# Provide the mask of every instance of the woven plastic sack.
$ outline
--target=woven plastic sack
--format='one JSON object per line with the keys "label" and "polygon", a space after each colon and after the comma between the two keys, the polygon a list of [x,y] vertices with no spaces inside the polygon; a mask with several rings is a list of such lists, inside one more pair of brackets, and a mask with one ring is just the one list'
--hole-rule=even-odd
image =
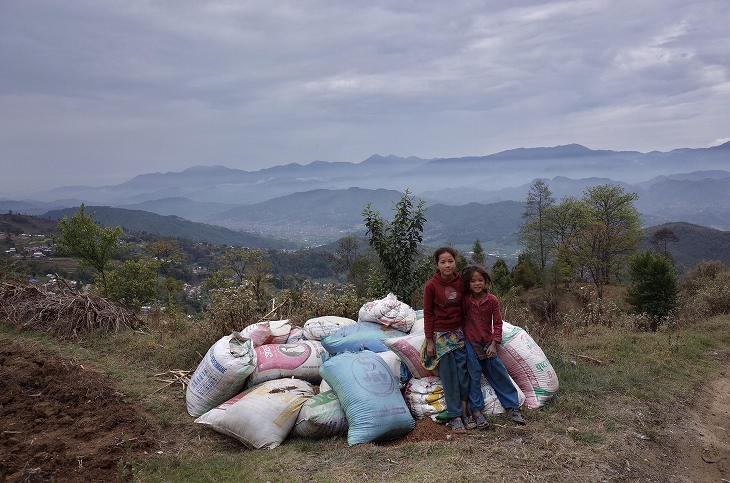
{"label": "woven plastic sack", "polygon": [[410,333],[424,332],[424,319],[423,310],[416,310],[415,313],[416,318],[415,322],[411,328]]}
{"label": "woven plastic sack", "polygon": [[365,303],[360,309],[358,315],[358,321],[377,322],[397,329],[402,332],[409,333],[416,320],[415,311],[408,305],[398,300],[394,294],[389,293],[385,298]]}
{"label": "woven plastic sack", "polygon": [[265,321],[249,325],[240,332],[245,337],[251,339],[254,347],[258,347],[262,345],[284,343],[288,340],[292,327],[288,320],[280,320],[276,321]]}
{"label": "woven plastic sack", "polygon": [[292,436],[296,436],[312,438],[324,438],[339,435],[343,435],[347,433],[348,425],[346,415],[334,391],[330,390],[320,393],[307,400],[302,406],[300,410],[295,424],[290,434]]}
{"label": "woven plastic sack", "polygon": [[497,347],[497,355],[505,366],[509,374],[525,395],[527,408],[538,408],[553,398],[559,387],[558,376],[542,350],[525,330],[503,321],[502,336],[502,342]]}
{"label": "woven plastic sack", "polygon": [[420,419],[433,416],[447,409],[441,379],[435,376],[428,376],[420,379],[414,378],[409,381],[406,386],[404,396],[406,402],[413,415],[416,419]]}
{"label": "woven plastic sack", "polygon": [[237,394],[243,389],[247,378],[254,370],[256,366],[256,353],[250,340],[245,338],[239,333],[234,333],[223,337],[212,345],[192,375],[186,390],[186,400],[187,410],[190,415],[195,417],[199,416]]}
{"label": "woven plastic sack", "polygon": [[307,381],[313,384],[319,384],[321,380],[319,370],[322,364],[324,349],[319,341],[302,341],[291,344],[269,344],[255,348],[256,356],[256,364],[254,369],[246,382],[246,388],[265,381],[282,378],[293,377]]}
{"label": "woven plastic sack", "polygon": [[[482,411],[483,415],[495,415],[504,413],[505,409],[500,402],[493,387],[489,383],[483,375],[480,381],[482,394],[484,398],[484,407]],[[526,396],[516,383],[512,380],[515,387],[517,389],[519,405],[521,407],[526,403]]]}
{"label": "woven plastic sack", "polygon": [[399,389],[404,389],[405,385],[412,377],[410,372],[397,354],[387,348],[385,351],[375,353],[380,357],[381,357],[389,368],[391,372],[399,382]]}
{"label": "woven plastic sack", "polygon": [[413,377],[420,378],[438,375],[436,371],[426,369],[421,362],[421,355],[420,350],[425,340],[425,336],[424,332],[418,332],[395,338],[386,339],[383,341],[384,345],[396,353],[407,367]]}
{"label": "woven plastic sack", "polygon": [[356,321],[348,318],[336,316],[319,316],[321,317],[312,318],[306,321],[303,327],[303,336],[308,340],[321,340],[323,337],[331,335],[337,332],[344,327],[356,324]]}
{"label": "woven plastic sack", "polygon": [[322,377],[334,390],[347,416],[348,424],[347,442],[350,446],[358,444],[398,439],[409,433],[415,426],[415,422],[407,406],[399,389],[398,382],[385,363],[377,354],[369,351],[339,354],[326,360],[320,370]]}
{"label": "woven plastic sack", "polygon": [[272,449],[280,445],[289,435],[296,421],[300,408],[314,393],[314,388],[307,382],[296,379],[279,379],[265,382],[246,391],[217,406],[196,419],[196,423],[208,425],[218,432],[235,438],[251,449]]}

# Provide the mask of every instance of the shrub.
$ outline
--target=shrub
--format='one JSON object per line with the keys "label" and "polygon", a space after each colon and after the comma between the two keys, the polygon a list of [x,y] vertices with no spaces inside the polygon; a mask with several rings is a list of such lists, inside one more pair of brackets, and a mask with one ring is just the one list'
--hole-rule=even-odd
{"label": "shrub", "polygon": [[730,268],[717,261],[702,262],[693,269],[686,272],[680,280],[680,286],[683,291],[681,312],[686,319],[692,320],[730,313]]}
{"label": "shrub", "polygon": [[244,280],[239,286],[211,290],[212,301],[204,317],[220,334],[227,334],[233,331],[239,331],[248,326],[261,320],[264,314],[260,309],[253,285],[250,281]]}
{"label": "shrub", "polygon": [[281,303],[282,309],[279,313],[289,319],[292,324],[302,326],[308,319],[327,315],[344,317],[357,320],[359,310],[366,299],[358,297],[355,285],[347,284],[340,290],[333,285],[329,284],[320,289],[313,288],[311,282],[307,281],[303,285],[301,293],[290,291],[285,294]]}
{"label": "shrub", "polygon": [[671,261],[666,256],[647,250],[632,256],[629,261],[629,269],[632,285],[628,288],[626,301],[632,305],[636,314],[646,314],[655,321],[651,324],[651,330],[656,330],[661,319],[667,317],[677,306],[677,297],[678,293],[677,276]]}

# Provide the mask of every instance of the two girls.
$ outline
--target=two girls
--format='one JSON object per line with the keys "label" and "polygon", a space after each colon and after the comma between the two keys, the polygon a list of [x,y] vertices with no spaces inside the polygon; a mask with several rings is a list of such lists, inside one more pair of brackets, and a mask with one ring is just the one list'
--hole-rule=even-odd
{"label": "two girls", "polygon": [[[433,259],[437,272],[425,285],[423,306],[424,314],[425,348],[423,356],[431,364],[438,363],[439,371],[449,416],[449,424],[454,432],[461,433],[476,427],[485,428],[489,425],[481,412],[484,406],[480,382],[482,372],[494,388],[501,403],[507,410],[507,416],[519,424],[524,424],[518,409],[517,391],[510,379],[504,366],[496,356],[496,344],[501,342],[502,321],[498,302],[495,296],[487,291],[487,281],[492,282],[484,267],[470,266],[461,275],[456,270],[457,251],[449,247],[441,247],[434,252]],[[466,412],[467,403],[473,412],[471,416]]]}

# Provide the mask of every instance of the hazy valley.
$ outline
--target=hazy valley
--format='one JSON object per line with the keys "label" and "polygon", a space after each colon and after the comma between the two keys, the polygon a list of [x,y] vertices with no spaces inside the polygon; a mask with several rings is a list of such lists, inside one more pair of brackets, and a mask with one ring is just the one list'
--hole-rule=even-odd
{"label": "hazy valley", "polygon": [[360,163],[316,162],[304,165],[294,163],[251,172],[218,166],[190,168],[181,172],[142,174],[122,184],[102,187],[61,187],[20,200],[0,199],[0,210],[57,218],[74,212],[82,202],[96,212],[96,221],[137,231],[160,232],[167,236],[195,236],[215,243],[288,248],[323,245],[349,234],[364,234],[361,212],[368,203],[388,219],[393,205],[407,188],[417,199],[423,199],[428,207],[424,241],[430,245],[446,243],[469,246],[478,237],[487,249],[501,251],[504,256],[515,249],[524,200],[531,183],[538,178],[545,179],[557,202],[566,195],[580,198],[588,187],[612,183],[640,196],[636,204],[647,227],[673,222],[684,222],[722,230],[730,230],[730,152],[730,142],[720,146],[704,149],[682,149],[664,153],[597,151],[577,145],[513,150],[482,157],[431,159],[372,156]]}

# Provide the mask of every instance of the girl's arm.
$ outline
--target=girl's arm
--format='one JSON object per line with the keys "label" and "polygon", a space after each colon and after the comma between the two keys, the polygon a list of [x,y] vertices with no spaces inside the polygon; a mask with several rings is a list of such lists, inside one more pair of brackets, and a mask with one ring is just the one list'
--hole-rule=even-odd
{"label": "girl's arm", "polygon": [[432,285],[428,281],[424,289],[423,301],[424,323],[424,327],[425,337],[428,339],[433,337],[434,323],[434,300],[435,294]]}
{"label": "girl's arm", "polygon": [[423,312],[424,310],[424,333],[426,341],[426,351],[428,356],[433,358],[436,354],[435,347],[433,340],[434,319],[433,312],[434,295],[431,284],[427,283],[424,289]]}
{"label": "girl's arm", "polygon": [[487,346],[486,353],[487,358],[492,358],[497,356],[497,348],[496,350],[497,343],[495,340],[491,340],[493,341]]}
{"label": "girl's arm", "polygon": [[492,320],[493,340],[498,344],[502,342],[503,322],[499,302],[496,296],[490,293],[490,295],[492,298]]}

